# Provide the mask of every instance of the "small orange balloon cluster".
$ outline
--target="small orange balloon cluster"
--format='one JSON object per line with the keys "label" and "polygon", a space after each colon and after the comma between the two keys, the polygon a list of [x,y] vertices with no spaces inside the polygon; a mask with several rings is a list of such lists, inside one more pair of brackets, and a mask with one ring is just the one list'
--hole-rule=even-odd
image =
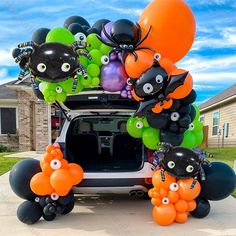
{"label": "small orange balloon cluster", "polygon": [[68,163],[67,160],[63,159],[63,154],[60,148],[56,147],[52,145],[50,145],[46,148],[46,152],[43,158],[41,159],[40,164],[42,171],[33,176],[30,182],[30,186],[32,191],[36,194],[40,196],[55,194],[59,196],[66,196],[70,191],[73,186],[78,184],[82,181],[83,177],[83,169],[78,165],[74,163]]}
{"label": "small orange balloon cluster", "polygon": [[154,206],[153,211],[153,217],[156,223],[160,225],[165,226],[172,224],[173,222],[182,223],[186,222],[188,218],[189,212],[193,211],[196,207],[196,203],[194,199],[200,194],[201,188],[200,183],[192,178],[178,180],[171,176],[165,171],[162,169],[155,171],[152,180],[153,186],[155,187],[149,190],[149,196],[152,198],[151,201]]}

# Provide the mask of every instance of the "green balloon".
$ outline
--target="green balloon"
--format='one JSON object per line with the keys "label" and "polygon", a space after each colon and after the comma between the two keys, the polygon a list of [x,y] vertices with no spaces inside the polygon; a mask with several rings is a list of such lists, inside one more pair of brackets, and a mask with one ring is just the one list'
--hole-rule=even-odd
{"label": "green balloon", "polygon": [[147,117],[143,117],[143,124],[145,128],[149,128],[150,126],[146,118]]}
{"label": "green balloon", "polygon": [[195,139],[196,139],[195,143],[195,147],[197,147],[201,145],[203,141],[204,137],[203,131],[199,131],[201,132],[195,134]]}
{"label": "green balloon", "polygon": [[89,51],[93,50],[94,49],[98,49],[99,51],[99,49],[102,44],[102,43],[97,37],[98,35],[93,33],[91,35],[90,33],[87,37],[87,42],[91,45],[86,49]]}
{"label": "green balloon", "polygon": [[193,104],[194,108],[195,108],[196,114],[195,119],[197,119],[197,121],[200,117],[200,111],[197,105],[195,104]]}
{"label": "green balloon", "polygon": [[186,130],[184,134],[184,138],[181,145],[180,146],[188,148],[193,148],[197,146],[195,144],[196,140],[195,135],[193,131],[189,130]]}
{"label": "green balloon", "polygon": [[160,137],[159,139],[160,133],[160,131],[156,129],[149,127],[151,128],[146,128],[143,133],[142,138],[144,145],[149,149],[153,150],[157,150],[159,146],[158,145],[160,142]]}
{"label": "green balloon", "polygon": [[98,77],[93,77],[92,80],[91,86],[93,87],[97,87],[100,83],[100,78]]}
{"label": "green balloon", "polygon": [[144,130],[143,124],[143,120],[142,118],[134,117],[130,117],[127,122],[126,125],[127,130],[130,136],[131,136],[135,138],[141,138]]}
{"label": "green balloon", "polygon": [[89,60],[84,56],[80,56],[79,59],[79,63],[82,64],[86,69],[89,63]]}
{"label": "green balloon", "polygon": [[75,38],[73,34],[67,29],[62,27],[57,27],[59,28],[55,28],[51,30],[50,30],[46,37],[46,42],[55,42],[67,44],[71,44],[75,42]]}
{"label": "green balloon", "polygon": [[103,56],[101,52],[99,51],[100,50],[94,49],[90,51],[90,55],[92,56],[92,61],[91,59],[90,63],[96,64],[100,67],[102,65],[101,58]]}
{"label": "green balloon", "polygon": [[56,97],[56,100],[60,102],[64,102],[66,100],[67,94],[64,92],[60,92],[62,93],[58,93]]}
{"label": "green balloon", "polygon": [[92,77],[98,77],[100,73],[100,69],[98,65],[94,64],[89,64],[87,68],[85,69],[87,69],[87,73]]}
{"label": "green balloon", "polygon": [[56,101],[54,100],[56,100],[54,96],[52,96],[48,95],[50,96],[45,96],[44,98],[47,103],[52,103]]}
{"label": "green balloon", "polygon": [[86,79],[82,77],[80,80],[80,82],[82,85],[82,86],[86,87],[90,86],[91,82],[92,84],[92,79],[89,75],[87,79]]}
{"label": "green balloon", "polygon": [[203,130],[203,124],[198,120],[194,120],[193,123],[194,127],[193,131],[198,133],[199,132]]}
{"label": "green balloon", "polygon": [[112,49],[112,48],[104,44],[103,43],[100,47],[100,50],[103,55],[108,55],[109,53]]}

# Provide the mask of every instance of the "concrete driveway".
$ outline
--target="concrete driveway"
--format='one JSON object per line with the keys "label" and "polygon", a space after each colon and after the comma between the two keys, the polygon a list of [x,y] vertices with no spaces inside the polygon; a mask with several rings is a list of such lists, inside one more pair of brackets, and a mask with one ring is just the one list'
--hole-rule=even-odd
{"label": "concrete driveway", "polygon": [[86,197],[79,197],[73,212],[65,216],[59,216],[53,222],[40,221],[34,225],[28,226],[18,221],[16,214],[17,207],[23,200],[15,196],[8,183],[8,173],[0,177],[0,235],[3,236],[26,236],[30,235],[41,236],[66,236],[75,235],[88,236],[92,235],[97,236],[103,235],[136,236],[142,235],[147,236],[159,236],[163,235],[168,236],[193,236],[197,235],[201,236],[205,235],[220,236],[228,235],[232,236],[236,236],[236,200],[231,197],[225,200],[218,202],[211,202],[212,209],[210,215],[204,219],[197,219],[191,218],[184,224],[176,224],[166,227],[162,227],[155,224],[152,220],[151,212],[152,208],[150,201],[146,201],[141,199],[134,199],[127,196]]}

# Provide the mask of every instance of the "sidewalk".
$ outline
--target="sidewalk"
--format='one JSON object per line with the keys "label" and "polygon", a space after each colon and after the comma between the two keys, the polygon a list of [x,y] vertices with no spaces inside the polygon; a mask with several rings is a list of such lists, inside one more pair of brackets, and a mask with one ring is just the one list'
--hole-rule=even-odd
{"label": "sidewalk", "polygon": [[43,154],[44,153],[38,153],[35,151],[27,151],[25,152],[20,152],[4,156],[6,157],[13,158],[32,158],[40,160],[38,159],[42,158]]}
{"label": "sidewalk", "polygon": [[17,197],[10,188],[8,181],[9,172],[0,177],[0,223],[1,221],[0,232],[0,236],[57,236],[64,235],[68,236],[72,235],[91,236],[106,236],[110,235],[119,236],[163,236],[206,236],[226,236],[224,235],[236,236],[236,199],[230,197],[223,201],[211,203],[212,209],[210,214],[207,218],[201,219],[190,218],[185,224],[176,224],[166,227],[162,227],[157,225],[153,222],[151,214],[152,208],[150,201],[146,201],[141,199],[133,199],[126,196],[117,196],[113,195],[104,197],[79,197],[73,212],[65,216],[58,216],[53,222],[47,222],[42,220],[34,225],[28,226],[18,221],[16,214],[17,207],[23,200]]}

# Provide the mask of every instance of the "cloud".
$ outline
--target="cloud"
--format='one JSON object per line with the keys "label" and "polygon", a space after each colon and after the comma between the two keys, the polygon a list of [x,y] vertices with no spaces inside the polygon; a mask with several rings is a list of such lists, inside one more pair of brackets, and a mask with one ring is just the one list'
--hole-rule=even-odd
{"label": "cloud", "polygon": [[15,65],[14,60],[12,57],[11,53],[12,49],[0,49],[0,66],[11,66]]}
{"label": "cloud", "polygon": [[0,80],[2,78],[6,78],[6,77],[8,74],[8,70],[6,68],[2,68],[1,70],[0,68]]}

